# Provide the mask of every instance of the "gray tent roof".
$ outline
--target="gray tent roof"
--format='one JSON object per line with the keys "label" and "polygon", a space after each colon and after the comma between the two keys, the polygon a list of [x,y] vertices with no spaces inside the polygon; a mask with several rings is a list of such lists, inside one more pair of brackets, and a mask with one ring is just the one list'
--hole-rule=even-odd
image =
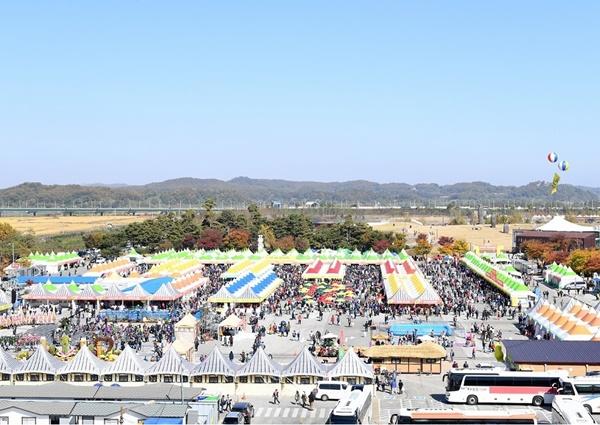
{"label": "gray tent roof", "polygon": [[281,376],[281,366],[270,358],[268,356],[260,346],[250,360],[246,363],[237,371],[236,376],[264,375],[271,376]]}
{"label": "gray tent roof", "polygon": [[125,348],[114,363],[109,363],[102,373],[103,375],[120,374],[144,375],[149,367],[148,363],[136,355],[133,349],[127,344]]}
{"label": "gray tent roof", "polygon": [[18,369],[22,364],[4,350],[0,348],[0,373],[7,373],[9,374]]}
{"label": "gray tent roof", "polygon": [[346,352],[343,357],[328,373],[328,377],[358,377],[373,378],[374,376],[372,366],[365,363],[359,358],[351,347]]}
{"label": "gray tent roof", "polygon": [[188,375],[193,368],[193,364],[182,358],[176,351],[172,345],[164,352],[164,353],[160,360],[150,366],[146,373],[148,375],[160,375],[169,374],[180,375],[184,374]]}
{"label": "gray tent roof", "polygon": [[216,346],[206,358],[206,359],[196,366],[191,373],[192,376],[203,375],[215,375],[234,376],[237,366],[224,356]]}
{"label": "gray tent roof", "polygon": [[325,376],[326,372],[325,371],[314,356],[309,351],[305,346],[298,355],[283,369],[282,374],[284,376]]}
{"label": "gray tent roof", "polygon": [[58,369],[62,368],[64,364],[46,351],[46,350],[42,345],[38,345],[37,349],[31,357],[24,363],[20,365],[19,369],[14,372],[23,373],[37,373],[56,374]]}
{"label": "gray tent roof", "polygon": [[86,345],[81,347],[75,357],[64,365],[58,372],[59,374],[76,373],[86,373],[96,375],[101,375],[107,366],[107,362],[100,359],[95,356]]}

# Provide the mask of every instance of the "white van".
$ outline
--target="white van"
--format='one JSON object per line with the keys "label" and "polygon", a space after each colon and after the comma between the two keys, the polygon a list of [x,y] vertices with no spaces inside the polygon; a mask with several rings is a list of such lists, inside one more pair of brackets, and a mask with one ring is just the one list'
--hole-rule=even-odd
{"label": "white van", "polygon": [[600,376],[592,376],[590,377],[585,377],[565,378],[561,379],[559,394],[575,399],[591,413],[600,413]]}
{"label": "white van", "polygon": [[317,389],[315,398],[323,401],[332,400],[339,400],[347,396],[351,386],[349,383],[342,381],[321,381],[317,383],[316,389]]}
{"label": "white van", "polygon": [[562,396],[555,396],[552,405],[552,424],[596,424],[596,422],[587,410],[576,398],[568,396]]}

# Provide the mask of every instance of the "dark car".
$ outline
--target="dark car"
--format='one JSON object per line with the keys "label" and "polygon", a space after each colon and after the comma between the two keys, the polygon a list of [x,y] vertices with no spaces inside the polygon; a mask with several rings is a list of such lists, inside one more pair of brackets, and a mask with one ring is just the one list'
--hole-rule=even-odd
{"label": "dark car", "polygon": [[362,384],[354,384],[353,386],[352,384],[350,391],[361,390],[359,391],[364,391],[364,385]]}
{"label": "dark car", "polygon": [[227,413],[223,420],[222,424],[243,424],[244,422],[244,415],[240,412],[231,412]]}
{"label": "dark car", "polygon": [[232,407],[231,411],[234,412],[239,412],[243,414],[245,424],[251,424],[251,418],[255,417],[254,416],[254,408],[252,404],[248,402],[236,402]]}

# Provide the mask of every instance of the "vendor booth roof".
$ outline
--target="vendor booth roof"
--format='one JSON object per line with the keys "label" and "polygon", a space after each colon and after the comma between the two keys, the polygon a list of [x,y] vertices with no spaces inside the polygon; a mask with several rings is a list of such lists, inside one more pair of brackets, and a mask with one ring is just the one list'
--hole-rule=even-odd
{"label": "vendor booth roof", "polygon": [[98,358],[91,352],[87,346],[82,346],[75,357],[63,365],[58,372],[59,374],[78,373],[84,373],[96,375],[101,375],[108,363]]}
{"label": "vendor booth roof", "polygon": [[277,363],[268,357],[268,356],[264,351],[261,346],[248,362],[243,365],[239,370],[236,375],[239,376],[263,375],[270,376],[275,376],[279,377],[281,374],[281,366]]}
{"label": "vendor booth roof", "polygon": [[363,355],[370,358],[410,358],[433,359],[441,359],[446,357],[446,350],[441,346],[433,342],[424,342],[417,345],[378,345],[370,347],[362,352]]}
{"label": "vendor booth roof", "polygon": [[64,364],[53,356],[41,345],[39,345],[33,355],[31,355],[27,361],[20,365],[19,369],[15,372],[22,373],[38,373],[55,374]]}
{"label": "vendor booth roof", "polygon": [[132,348],[128,345],[126,345],[125,349],[121,352],[116,361],[109,363],[105,370],[103,372],[104,375],[117,374],[122,374],[145,375],[150,365],[145,361],[137,356]]}
{"label": "vendor booth roof", "polygon": [[284,376],[325,376],[326,374],[322,367],[315,357],[314,357],[305,346],[296,357],[283,369],[282,374]]}
{"label": "vendor booth roof", "polygon": [[346,352],[341,360],[328,372],[328,376],[332,378],[335,377],[343,377],[347,376],[354,377],[374,378],[373,370],[371,365],[368,365],[357,356],[351,346]]}
{"label": "vendor booth roof", "polygon": [[223,355],[217,347],[214,347],[213,349],[205,359],[193,369],[191,375],[195,376],[198,375],[213,375],[234,376],[237,366]]}
{"label": "vendor booth roof", "polygon": [[9,374],[16,370],[20,367],[20,363],[13,357],[7,352],[0,347],[0,373]]}
{"label": "vendor booth roof", "polygon": [[180,356],[171,344],[168,349],[163,354],[160,360],[152,365],[146,372],[147,375],[188,375],[193,368],[193,364],[184,359]]}
{"label": "vendor booth roof", "polygon": [[219,327],[234,328],[236,328],[242,326],[243,322],[243,320],[238,317],[234,314],[230,314],[226,319],[219,323]]}

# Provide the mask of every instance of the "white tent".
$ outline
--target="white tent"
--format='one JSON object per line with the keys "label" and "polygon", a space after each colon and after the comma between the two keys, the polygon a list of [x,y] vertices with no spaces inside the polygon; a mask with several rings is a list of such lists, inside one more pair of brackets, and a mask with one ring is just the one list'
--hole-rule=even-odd
{"label": "white tent", "polygon": [[594,227],[584,226],[570,222],[566,220],[564,216],[555,216],[547,223],[537,228],[537,230],[544,231],[569,232],[583,232],[594,231]]}

